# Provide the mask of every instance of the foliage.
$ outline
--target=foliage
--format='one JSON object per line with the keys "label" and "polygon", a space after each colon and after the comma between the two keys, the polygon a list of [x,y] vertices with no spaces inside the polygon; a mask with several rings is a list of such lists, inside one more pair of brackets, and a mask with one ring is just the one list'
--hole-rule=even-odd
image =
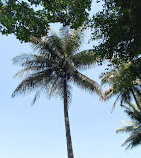
{"label": "foliage", "polygon": [[36,99],[42,91],[51,96],[53,94],[61,96],[62,99],[64,92],[63,83],[65,79],[67,83],[68,99],[71,98],[70,82],[75,83],[82,88],[98,94],[102,96],[101,90],[98,84],[84,75],[79,72],[79,69],[83,68],[87,68],[91,62],[85,61],[80,59],[85,55],[89,53],[88,49],[87,51],[78,52],[80,46],[82,41],[82,30],[70,31],[67,28],[62,30],[60,34],[62,36],[60,37],[53,32],[49,35],[41,39],[34,37],[31,38],[31,42],[33,43],[33,50],[38,52],[34,54],[22,54],[18,56],[13,59],[14,64],[17,64],[23,67],[23,69],[15,75],[25,77],[22,81],[12,94],[12,98],[13,97],[18,94],[25,94],[32,91],[36,91],[36,94],[33,103],[37,100]]}
{"label": "foliage", "polygon": [[21,41],[27,42],[30,40],[30,36],[32,35],[39,38],[47,34],[48,30],[49,23],[53,23],[58,22],[62,23],[65,27],[65,25],[70,25],[72,29],[73,28],[78,28],[78,27],[83,25],[88,19],[88,11],[90,10],[91,4],[91,0],[25,0],[27,1],[19,0],[0,0],[0,32],[7,35],[12,33]]}
{"label": "foliage", "polygon": [[107,72],[102,74],[101,79],[102,77],[101,81],[103,85],[106,84],[110,85],[109,86],[109,89],[105,91],[105,100],[109,99],[110,98],[115,95],[117,96],[113,106],[114,108],[116,103],[119,99],[121,107],[123,103],[128,101],[129,103],[131,99],[134,98],[139,109],[140,108],[141,110],[141,108],[136,98],[138,96],[140,99],[141,95],[141,74],[139,78],[137,73],[136,75],[136,71],[133,71],[135,67],[135,70],[136,70],[136,65],[135,65],[130,62],[126,63],[123,63],[119,66],[117,68],[110,70],[112,71],[107,71]]}
{"label": "foliage", "polygon": [[100,40],[100,43],[95,48],[96,51],[98,56],[99,56],[103,59],[112,59],[112,62],[117,64],[117,63],[122,61],[127,62],[128,60],[133,61],[137,59],[140,56],[141,52],[141,21],[141,9],[140,11],[141,5],[141,1],[137,0],[127,0],[129,1],[123,0],[101,0],[104,1],[103,10],[96,13],[90,21],[90,25],[93,30],[93,40],[98,39]]}
{"label": "foliage", "polygon": [[126,126],[125,126],[119,129],[117,129],[117,133],[121,132],[130,133],[130,135],[128,139],[124,142],[122,146],[127,146],[126,149],[130,148],[131,149],[140,145],[141,145],[141,112],[134,104],[128,103],[130,107],[130,108],[125,107],[125,112],[127,115],[132,121],[123,121],[121,122],[128,125]]}

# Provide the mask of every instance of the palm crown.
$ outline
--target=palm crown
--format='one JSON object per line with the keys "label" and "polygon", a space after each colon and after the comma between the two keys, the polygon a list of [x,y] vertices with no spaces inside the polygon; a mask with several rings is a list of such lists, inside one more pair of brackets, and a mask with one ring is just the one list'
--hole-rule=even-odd
{"label": "palm crown", "polygon": [[33,49],[38,52],[35,54],[23,54],[14,58],[13,62],[25,68],[16,74],[16,76],[22,75],[25,77],[15,90],[12,95],[13,98],[16,95],[21,93],[25,94],[32,91],[36,90],[36,94],[33,100],[33,105],[42,90],[47,94],[51,95],[55,94],[61,96],[64,102],[64,112],[66,132],[68,154],[68,158],[73,158],[73,154],[68,116],[68,104],[71,98],[70,83],[73,82],[84,89],[94,92],[98,94],[103,97],[100,86],[94,81],[90,79],[81,73],[80,74],[79,69],[84,69],[90,66],[94,63],[95,59],[95,54],[90,50],[86,50],[78,53],[79,48],[81,45],[83,35],[81,30],[69,31],[66,28],[61,30],[61,38],[53,32],[48,36],[41,39],[38,39],[34,37],[30,38],[33,45]]}
{"label": "palm crown", "polygon": [[[81,46],[82,38],[82,31],[80,30],[74,31],[70,33],[66,30],[61,30],[61,38],[53,32],[50,36],[44,37],[44,39],[38,39],[32,36],[31,40],[34,51],[39,51],[35,54],[22,54],[14,58],[13,61],[14,64],[18,64],[24,68],[14,76],[24,75],[24,79],[15,90],[12,95],[13,97],[18,94],[30,92],[36,89],[38,93],[43,90],[44,90],[51,95],[56,92],[63,98],[63,80],[74,82],[79,86],[83,88],[96,93],[102,96],[101,90],[98,84],[94,81],[90,79],[78,71],[80,69],[84,69],[92,65],[95,59],[94,53],[91,53],[91,50],[87,50],[78,52],[79,47]],[[69,84],[68,87],[68,93],[69,91]]]}
{"label": "palm crown", "polygon": [[133,97],[139,109],[141,110],[141,105],[140,107],[139,103],[137,99],[137,95],[139,98],[141,95],[141,82],[139,78],[135,78],[130,71],[129,67],[131,66],[131,63],[122,63],[118,68],[114,69],[113,69],[109,72],[107,72],[101,76],[102,80],[101,80],[103,85],[105,84],[109,84],[109,89],[108,89],[104,92],[105,96],[105,100],[109,99],[110,98],[115,95],[117,96],[115,101],[113,107],[114,108],[117,101],[120,100],[120,105],[122,106],[123,103],[130,102],[130,101]]}

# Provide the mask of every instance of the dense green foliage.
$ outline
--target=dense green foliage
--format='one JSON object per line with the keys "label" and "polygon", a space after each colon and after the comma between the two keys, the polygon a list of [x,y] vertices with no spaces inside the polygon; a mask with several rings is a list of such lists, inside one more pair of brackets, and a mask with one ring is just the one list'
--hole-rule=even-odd
{"label": "dense green foliage", "polygon": [[126,146],[126,149],[130,148],[131,149],[140,145],[141,145],[141,111],[133,104],[129,103],[131,102],[128,103],[129,105],[128,109],[127,107],[123,107],[125,108],[125,112],[127,115],[131,120],[132,121],[123,121],[121,122],[127,125],[119,129],[117,129],[117,133],[121,132],[130,133],[130,135],[128,139],[124,142],[122,146]]}
{"label": "dense green foliage", "polygon": [[[0,0],[0,31],[3,34],[9,34],[13,33],[20,40],[25,42],[29,41],[31,35],[35,36],[39,38],[47,34],[48,28],[49,23],[54,23],[59,22],[64,25],[70,25],[71,27],[76,29],[84,24],[88,23],[88,17],[91,6],[92,0],[29,0]],[[135,62],[141,53],[141,18],[141,2],[138,0],[121,0],[101,0],[99,1],[104,2],[103,9],[95,14],[90,21],[89,25],[93,30],[92,34],[93,36],[93,40],[100,39],[100,42],[98,46],[95,46],[95,51],[101,59],[112,59],[112,62],[117,64],[122,61],[127,61],[129,60]]]}
{"label": "dense green foliage", "polygon": [[91,20],[90,27],[94,30],[92,34],[93,34],[93,39],[99,39],[100,41],[99,45],[95,47],[96,51],[101,58],[104,59],[112,59],[112,63],[117,63],[123,61],[129,61],[127,60],[133,61],[137,59],[141,53],[141,17],[141,1],[137,0],[106,0],[102,0],[104,1],[104,5],[103,10],[96,13]]}
{"label": "dense green foliage", "polygon": [[91,0],[25,0],[0,0],[0,32],[2,32],[2,34],[9,34],[13,33],[20,41],[28,42],[29,40],[31,35],[35,36],[39,38],[42,36],[46,35],[48,31],[48,27],[49,23],[54,23],[59,22],[63,24],[64,25],[70,25],[72,29],[73,28],[78,28],[78,27],[83,25],[88,19],[88,10],[90,10],[91,4]]}

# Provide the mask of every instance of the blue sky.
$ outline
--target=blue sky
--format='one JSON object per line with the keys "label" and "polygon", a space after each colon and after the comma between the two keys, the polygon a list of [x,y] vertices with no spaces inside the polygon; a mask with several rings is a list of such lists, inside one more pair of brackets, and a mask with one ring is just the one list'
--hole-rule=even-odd
{"label": "blue sky", "polygon": [[[62,101],[58,98],[52,98],[50,99],[43,94],[33,107],[30,106],[33,98],[33,94],[25,96],[19,96],[11,100],[11,94],[19,83],[21,79],[13,79],[14,75],[20,68],[12,64],[12,58],[21,53],[28,53],[32,51],[30,44],[22,44],[12,35],[7,37],[1,35],[0,38],[0,88],[0,156],[2,158],[67,158],[66,146],[64,122]],[[128,158],[139,157],[140,151],[139,153],[140,147],[133,150],[124,151],[121,145],[128,136],[125,134],[116,134],[115,130],[122,126],[119,120],[128,120],[122,109],[117,106],[111,115],[111,108],[114,101],[114,97],[112,100],[105,102],[100,101],[98,96],[84,91],[73,85],[72,96],[72,101],[69,110],[71,128],[72,140],[75,158]],[[90,70],[82,72],[91,78],[99,82],[98,78],[101,72],[104,70],[104,66],[100,67],[96,67]],[[92,47],[92,44],[85,44],[81,49],[88,49]],[[87,43],[89,32],[86,32],[85,43]],[[100,8],[93,5],[93,11]],[[54,29],[58,28],[58,26],[54,24]]]}

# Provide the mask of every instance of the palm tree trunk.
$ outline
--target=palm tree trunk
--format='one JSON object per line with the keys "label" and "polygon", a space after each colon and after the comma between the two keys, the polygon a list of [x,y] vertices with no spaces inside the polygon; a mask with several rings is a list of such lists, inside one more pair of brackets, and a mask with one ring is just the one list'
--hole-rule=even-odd
{"label": "palm tree trunk", "polygon": [[133,90],[131,89],[132,94],[136,103],[136,104],[140,111],[141,111],[141,107],[137,98],[135,95]]}
{"label": "palm tree trunk", "polygon": [[64,81],[64,112],[65,126],[66,134],[67,148],[68,158],[74,158],[72,144],[70,130],[69,120],[68,111],[68,102],[67,87],[67,82],[65,78]]}

